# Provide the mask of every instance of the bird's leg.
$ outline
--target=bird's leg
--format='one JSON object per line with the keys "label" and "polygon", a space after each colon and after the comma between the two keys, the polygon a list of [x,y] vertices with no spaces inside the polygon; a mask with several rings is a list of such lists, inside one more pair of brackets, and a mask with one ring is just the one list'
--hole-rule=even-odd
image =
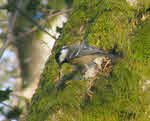
{"label": "bird's leg", "polygon": [[63,72],[62,69],[60,69],[59,74],[59,80],[61,80],[63,76]]}
{"label": "bird's leg", "polygon": [[62,69],[60,69],[59,74],[59,78],[55,83],[54,85],[55,89],[62,83],[62,78],[63,76]]}

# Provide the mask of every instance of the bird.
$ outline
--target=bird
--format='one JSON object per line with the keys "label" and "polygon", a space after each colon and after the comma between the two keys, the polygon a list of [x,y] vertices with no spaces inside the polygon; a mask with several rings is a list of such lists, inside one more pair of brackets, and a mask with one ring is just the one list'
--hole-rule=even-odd
{"label": "bird", "polygon": [[[81,44],[79,45],[74,45],[64,46],[58,50],[58,51],[55,56],[56,61],[58,65],[60,68],[59,76],[59,80],[55,82],[54,86],[56,90],[62,83],[65,83],[65,80],[63,80],[63,73],[61,69],[61,68],[64,63],[68,63],[77,66],[81,75],[81,79],[85,79],[90,80],[88,84],[87,94],[91,97],[92,93],[91,89],[93,85],[94,81],[99,73],[103,71],[110,63],[117,60],[121,57],[116,54],[110,53],[110,51],[109,51],[94,47],[85,45],[86,44]],[[104,67],[103,65],[104,63]],[[110,61],[111,59],[111,62]]]}
{"label": "bird", "polygon": [[81,46],[82,45],[72,45],[68,46],[64,46],[58,50],[58,51],[55,56],[56,61],[60,68],[64,63],[69,63],[69,64],[81,66],[88,64],[98,57],[101,56],[103,56],[113,60],[116,59],[120,58],[120,56],[117,56],[119,55],[109,53],[109,51],[94,47],[85,45]]}
{"label": "bird", "polygon": [[63,73],[61,69],[62,65],[65,63],[75,65],[80,68],[76,68],[79,70],[81,79],[84,79],[89,80],[87,91],[87,95],[90,97],[91,97],[93,93],[92,93],[91,89],[93,86],[95,82],[94,80],[96,79],[97,75],[104,71],[108,69],[109,71],[109,65],[111,68],[111,65],[121,59],[122,56],[116,54],[116,46],[110,51],[98,48],[91,46],[86,45],[84,40],[80,45],[70,45],[61,47],[56,53],[55,58],[55,59],[57,63],[60,68],[59,76],[59,80],[55,82],[54,86],[56,90],[61,84],[65,83],[65,81],[63,78]]}

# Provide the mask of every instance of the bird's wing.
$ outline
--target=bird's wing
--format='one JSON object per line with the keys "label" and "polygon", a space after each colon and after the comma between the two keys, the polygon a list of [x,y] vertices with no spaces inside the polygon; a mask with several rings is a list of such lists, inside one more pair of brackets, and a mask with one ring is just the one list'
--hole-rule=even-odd
{"label": "bird's wing", "polygon": [[79,50],[80,46],[70,46],[69,51],[71,52],[68,56],[69,58],[67,59],[72,60],[74,57],[75,59],[80,51]]}
{"label": "bird's wing", "polygon": [[81,57],[81,56],[85,56],[89,55],[98,54],[109,58],[114,62],[116,62],[116,60],[120,60],[121,57],[119,55],[115,54],[110,54],[109,51],[108,51],[101,49],[89,46],[85,46],[79,51],[80,46],[71,46],[70,48],[71,50],[70,51],[72,52],[70,56],[69,54],[69,59],[67,60],[70,60]]}
{"label": "bird's wing", "polygon": [[102,49],[99,49],[94,47],[88,46],[84,46],[80,51],[77,56],[76,54],[76,57],[84,56],[88,55],[97,54],[105,55],[109,53],[108,52]]}

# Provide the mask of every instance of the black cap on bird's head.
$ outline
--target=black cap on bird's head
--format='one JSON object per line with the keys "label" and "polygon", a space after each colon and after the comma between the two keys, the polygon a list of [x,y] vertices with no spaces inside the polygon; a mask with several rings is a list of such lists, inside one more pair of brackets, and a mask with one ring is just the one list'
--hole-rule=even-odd
{"label": "black cap on bird's head", "polygon": [[67,58],[69,50],[68,46],[64,46],[60,49],[59,50],[56,54],[55,57],[56,61],[59,66],[60,68],[62,64],[66,62],[67,62]]}

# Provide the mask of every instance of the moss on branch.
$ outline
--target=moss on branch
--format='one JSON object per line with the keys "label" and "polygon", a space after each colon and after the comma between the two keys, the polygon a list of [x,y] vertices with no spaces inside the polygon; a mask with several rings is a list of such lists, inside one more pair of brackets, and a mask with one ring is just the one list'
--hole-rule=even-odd
{"label": "moss on branch", "polygon": [[[148,103],[143,100],[147,97],[142,90],[140,81],[144,82],[145,80],[149,79],[150,58],[150,15],[146,11],[147,7],[147,3],[141,3],[140,0],[138,2],[138,7],[131,6],[124,0],[80,0],[79,4],[75,4],[74,12],[72,14],[69,18],[67,23],[66,23],[61,36],[57,43],[53,54],[50,58],[46,64],[45,68],[40,80],[39,86],[34,95],[32,99],[32,104],[28,116],[28,121],[52,121],[56,120],[61,121],[132,121],[130,120],[139,121],[148,121]],[[122,59],[116,64],[112,67],[112,71],[106,75],[102,75],[97,78],[94,86],[93,93],[92,97],[88,97],[86,94],[88,80],[71,80],[69,77],[69,83],[66,83],[57,90],[53,91],[55,81],[58,80],[58,76],[59,70],[54,58],[56,52],[60,47],[64,45],[77,44],[82,40],[84,35],[87,30],[88,32],[88,44],[97,47],[107,50],[111,50],[116,43],[117,47],[117,52],[123,55]],[[73,67],[69,65],[65,64],[63,68],[65,75],[69,75],[72,73]],[[147,15],[147,17],[143,22],[142,17]]]}

